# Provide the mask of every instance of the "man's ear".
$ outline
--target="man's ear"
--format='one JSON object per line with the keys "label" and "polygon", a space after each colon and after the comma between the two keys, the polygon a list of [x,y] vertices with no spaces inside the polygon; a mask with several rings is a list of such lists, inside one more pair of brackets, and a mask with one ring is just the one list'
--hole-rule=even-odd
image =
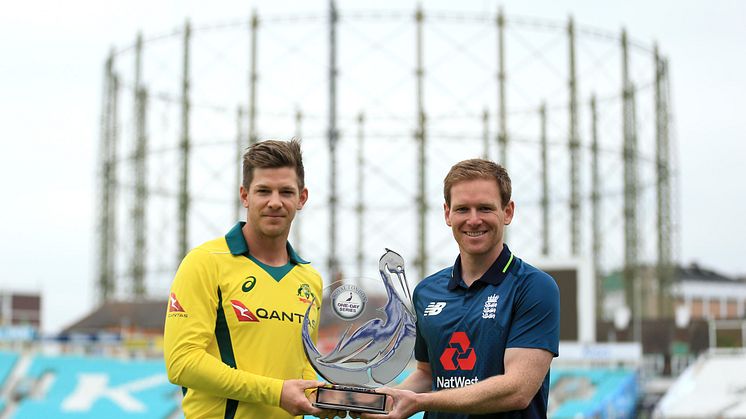
{"label": "man's ear", "polygon": [[515,209],[515,205],[514,201],[511,200],[506,206],[504,210],[505,216],[504,221],[504,225],[509,225],[511,222],[514,215]]}
{"label": "man's ear", "polygon": [[296,210],[301,210],[307,201],[308,199],[308,189],[304,187],[302,191],[300,193],[299,200]]}
{"label": "man's ear", "polygon": [[248,208],[249,203],[248,198],[248,190],[245,189],[243,185],[241,185],[239,189],[239,195],[241,203],[244,208]]}
{"label": "man's ear", "polygon": [[449,227],[451,227],[450,216],[450,209],[447,203],[444,203],[443,205],[444,211],[444,215],[446,223]]}

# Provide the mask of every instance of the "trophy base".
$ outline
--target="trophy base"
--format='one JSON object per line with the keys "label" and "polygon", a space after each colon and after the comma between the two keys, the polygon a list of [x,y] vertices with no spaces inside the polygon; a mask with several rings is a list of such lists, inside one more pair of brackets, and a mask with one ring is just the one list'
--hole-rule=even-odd
{"label": "trophy base", "polygon": [[317,388],[315,407],[332,410],[343,410],[353,412],[377,413],[384,414],[389,412],[386,409],[386,394],[378,393],[371,388],[350,386],[336,385],[332,384]]}

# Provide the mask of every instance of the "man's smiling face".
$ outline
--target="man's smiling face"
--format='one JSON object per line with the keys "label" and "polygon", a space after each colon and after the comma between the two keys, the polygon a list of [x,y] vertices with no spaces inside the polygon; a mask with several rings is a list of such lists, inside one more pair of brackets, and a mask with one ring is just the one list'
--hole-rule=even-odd
{"label": "man's smiling face", "polygon": [[450,205],[444,204],[446,224],[450,226],[462,256],[497,258],[502,248],[503,233],[506,225],[510,224],[513,215],[514,205],[512,201],[503,207],[501,203],[500,189],[494,179],[480,179],[482,178],[458,182],[451,187],[450,196]]}

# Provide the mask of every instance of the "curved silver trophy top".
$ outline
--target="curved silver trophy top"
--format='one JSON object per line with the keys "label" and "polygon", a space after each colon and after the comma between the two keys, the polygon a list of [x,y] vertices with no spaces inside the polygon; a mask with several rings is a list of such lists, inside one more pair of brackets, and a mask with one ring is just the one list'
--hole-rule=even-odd
{"label": "curved silver trophy top", "polygon": [[[334,384],[374,387],[386,384],[396,378],[406,366],[413,353],[415,341],[415,316],[411,307],[411,295],[406,279],[403,259],[397,252],[387,249],[379,261],[379,272],[386,292],[387,302],[377,310],[383,313],[383,318],[372,318],[353,330],[353,325],[348,326],[336,346],[330,353],[322,355],[310,337],[309,328],[309,313],[315,302],[310,303],[303,320],[302,339],[306,355],[314,369],[326,380]],[[403,296],[398,293],[396,288],[400,289]]]}

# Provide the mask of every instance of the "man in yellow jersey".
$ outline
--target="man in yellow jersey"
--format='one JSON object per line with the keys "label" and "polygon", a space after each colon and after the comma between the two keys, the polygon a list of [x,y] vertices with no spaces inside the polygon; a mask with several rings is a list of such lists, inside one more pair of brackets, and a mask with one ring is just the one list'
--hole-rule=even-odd
{"label": "man in yellow jersey", "polygon": [[318,309],[322,295],[322,278],[310,264],[299,257],[287,241],[291,223],[308,198],[308,191],[304,185],[304,171],[299,140],[287,141],[267,140],[251,146],[243,157],[243,179],[239,197],[247,212],[247,223],[239,222],[225,236],[207,242],[190,251],[183,260],[172,283],[165,324],[164,353],[169,380],[182,387],[184,396],[182,406],[186,418],[291,418],[296,415],[309,414],[325,417],[346,413],[317,409],[307,398],[312,389],[325,383],[316,380],[316,374],[305,357],[301,341],[302,320],[309,304],[316,297],[316,306],[310,313],[313,340],[318,334]]}

